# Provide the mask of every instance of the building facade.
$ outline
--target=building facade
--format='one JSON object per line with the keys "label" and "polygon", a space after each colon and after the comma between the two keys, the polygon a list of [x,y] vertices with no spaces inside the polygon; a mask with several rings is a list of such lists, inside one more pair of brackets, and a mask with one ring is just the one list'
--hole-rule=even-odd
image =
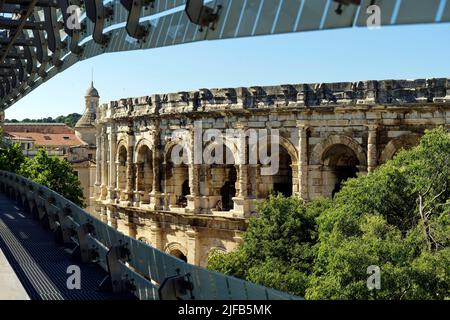
{"label": "building facade", "polygon": [[[44,149],[48,155],[58,157],[67,160],[72,166],[79,178],[85,200],[86,210],[93,213],[95,204],[94,189],[96,170],[96,130],[95,121],[100,97],[97,90],[92,82],[85,94],[85,110],[73,129],[64,123],[3,123],[4,138],[6,143],[20,145],[25,156],[34,157],[37,153],[39,149]],[[0,119],[5,115],[0,115]]]}
{"label": "building facade", "polygon": [[74,169],[77,173],[82,187],[86,205],[86,210],[91,213],[95,213],[94,206],[96,201],[95,196],[94,189],[96,170],[96,128],[95,124],[97,111],[99,106],[99,101],[100,97],[98,92],[92,81],[85,94],[85,108],[81,117],[76,123],[74,128],[76,136],[83,143],[70,149],[70,156],[69,161]]}
{"label": "building facade", "polygon": [[[366,174],[393,157],[398,150],[414,146],[425,131],[442,125],[450,131],[450,79],[368,81],[352,83],[310,84],[228,89],[202,89],[197,91],[123,99],[99,106],[96,124],[96,170],[95,194],[98,212],[103,220],[123,232],[194,264],[205,265],[209,254],[217,250],[225,252],[234,250],[241,241],[248,219],[256,213],[255,205],[268,197],[271,192],[280,192],[286,195],[296,195],[307,201],[320,196],[330,197],[339,190],[342,182],[359,174]],[[221,148],[228,161],[210,163],[203,158],[198,163],[194,146],[200,146],[201,154],[216,158]],[[262,173],[270,165],[261,158],[264,153],[276,153],[277,171],[268,175]],[[268,137],[250,142],[248,132],[268,132]],[[224,132],[231,129],[247,134],[237,139]],[[208,138],[208,132],[223,133],[220,142]],[[174,161],[174,154],[191,161]],[[257,154],[256,161],[248,161]]]}
{"label": "building facade", "polygon": [[74,129],[63,123],[3,123],[4,137],[5,143],[15,144],[19,144],[21,147],[25,156],[34,157],[39,149],[44,149],[50,156],[57,156],[61,158],[67,158],[70,152],[71,147],[82,144],[82,142],[76,135]]}

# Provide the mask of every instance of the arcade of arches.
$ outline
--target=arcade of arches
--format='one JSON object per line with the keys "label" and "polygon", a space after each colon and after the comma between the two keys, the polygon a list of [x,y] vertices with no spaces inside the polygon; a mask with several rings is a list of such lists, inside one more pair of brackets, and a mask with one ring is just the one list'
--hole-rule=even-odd
{"label": "arcade of arches", "polygon": [[[378,105],[374,103],[345,104],[337,102],[320,106],[307,106],[298,101],[294,104],[282,100],[279,104],[269,103],[265,100],[250,109],[236,88],[236,97],[225,105],[222,91],[201,91],[194,102],[192,92],[116,101],[99,106],[97,121],[97,172],[96,191],[97,211],[101,218],[121,231],[193,264],[205,265],[211,250],[232,251],[241,242],[248,218],[255,214],[256,204],[268,197],[271,192],[298,196],[307,201],[319,196],[331,197],[339,191],[344,181],[359,174],[366,174],[393,157],[398,150],[414,146],[425,130],[441,125],[450,128],[450,99],[445,103],[428,102],[403,105]],[[208,129],[225,130],[229,128],[278,130],[280,134],[278,149],[279,169],[275,175],[262,175],[261,171],[266,164],[239,163],[239,150],[249,151],[248,145],[238,147],[228,140],[223,147],[223,155],[230,155],[235,163],[213,164],[179,164],[170,157],[179,143],[172,133],[184,128],[194,142],[194,121],[202,121],[202,133]],[[192,153],[182,147],[177,149],[182,157],[192,157]],[[213,149],[206,143],[201,143],[203,150]],[[249,89],[250,96],[257,94]]]}

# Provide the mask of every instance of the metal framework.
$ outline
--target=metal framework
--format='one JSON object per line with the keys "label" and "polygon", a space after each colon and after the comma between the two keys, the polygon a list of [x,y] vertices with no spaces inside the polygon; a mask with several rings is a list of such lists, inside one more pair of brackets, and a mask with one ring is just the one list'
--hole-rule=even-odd
{"label": "metal framework", "polygon": [[57,193],[45,187],[13,173],[0,171],[0,192],[4,192],[25,208],[48,229],[53,232],[56,240],[67,248],[73,259],[87,263],[95,263],[108,274],[99,285],[99,291],[134,295],[141,300],[297,300],[301,298],[186,263],[138,240],[129,237],[91,215]]}
{"label": "metal framework", "polygon": [[227,0],[42,0],[0,0],[0,108],[4,110],[45,81],[79,61],[104,53],[170,46],[189,42],[327,29],[364,26],[371,13],[370,6],[377,5],[381,14],[381,25],[450,22],[450,0]]}

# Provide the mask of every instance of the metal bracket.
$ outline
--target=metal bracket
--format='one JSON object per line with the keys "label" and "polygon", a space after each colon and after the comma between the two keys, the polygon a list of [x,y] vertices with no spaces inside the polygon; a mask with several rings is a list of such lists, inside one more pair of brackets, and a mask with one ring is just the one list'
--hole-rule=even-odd
{"label": "metal bracket", "polygon": [[192,291],[194,290],[193,284],[190,279],[190,274],[188,273],[184,275],[179,275],[166,278],[162,283],[158,290],[160,300],[186,300],[182,298],[187,295],[189,290],[189,299],[194,300],[195,298]]}
{"label": "metal bracket", "polygon": [[129,250],[126,244],[120,245],[111,247],[106,256],[109,275],[104,278],[99,287],[100,290],[110,290],[115,293],[125,292],[131,289],[127,280],[123,278],[120,269],[120,260],[127,260],[129,256]]}
{"label": "metal bracket", "polygon": [[109,41],[109,36],[105,35],[103,32],[105,21],[106,20],[113,16],[113,8],[110,6],[104,6],[103,1],[101,0],[92,0],[88,1],[85,1],[86,14],[89,19],[94,23],[94,28],[92,36],[95,42],[101,45],[106,46]]}
{"label": "metal bracket", "polygon": [[336,14],[341,15],[343,12],[342,6],[344,5],[347,6],[351,4],[358,6],[362,5],[361,4],[361,0],[332,0],[334,1],[338,3],[340,3],[339,4],[336,10],[335,9]]}
{"label": "metal bracket", "polygon": [[212,30],[214,30],[214,25],[217,21],[219,17],[219,13],[222,7],[221,5],[217,6],[217,11],[210,7],[204,5],[204,0],[187,0],[185,11],[190,21],[195,24],[200,26],[200,32],[202,32],[204,27],[211,27]]}
{"label": "metal bracket", "polygon": [[87,237],[93,230],[93,226],[89,223],[86,223],[82,225],[77,229],[77,238],[78,236],[80,255],[81,261],[86,262],[90,262],[91,260],[91,256],[89,248],[89,245]]}
{"label": "metal bracket", "polygon": [[155,0],[120,0],[121,3],[126,9],[129,12],[126,25],[126,30],[129,36],[139,40],[143,40],[147,36],[148,32],[148,28],[140,24],[139,21],[142,8],[150,5],[153,9]]}

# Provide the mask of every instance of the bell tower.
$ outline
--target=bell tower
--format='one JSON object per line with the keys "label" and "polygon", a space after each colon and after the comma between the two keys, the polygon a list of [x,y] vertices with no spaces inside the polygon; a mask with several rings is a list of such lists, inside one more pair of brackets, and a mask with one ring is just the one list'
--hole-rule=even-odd
{"label": "bell tower", "polygon": [[91,85],[87,90],[85,96],[85,110],[82,116],[76,124],[75,127],[76,135],[83,141],[87,144],[91,145],[95,145],[96,141],[96,130],[95,126],[96,114],[96,110],[98,110],[99,102],[100,97],[97,90],[94,86],[93,81],[91,81]]}

